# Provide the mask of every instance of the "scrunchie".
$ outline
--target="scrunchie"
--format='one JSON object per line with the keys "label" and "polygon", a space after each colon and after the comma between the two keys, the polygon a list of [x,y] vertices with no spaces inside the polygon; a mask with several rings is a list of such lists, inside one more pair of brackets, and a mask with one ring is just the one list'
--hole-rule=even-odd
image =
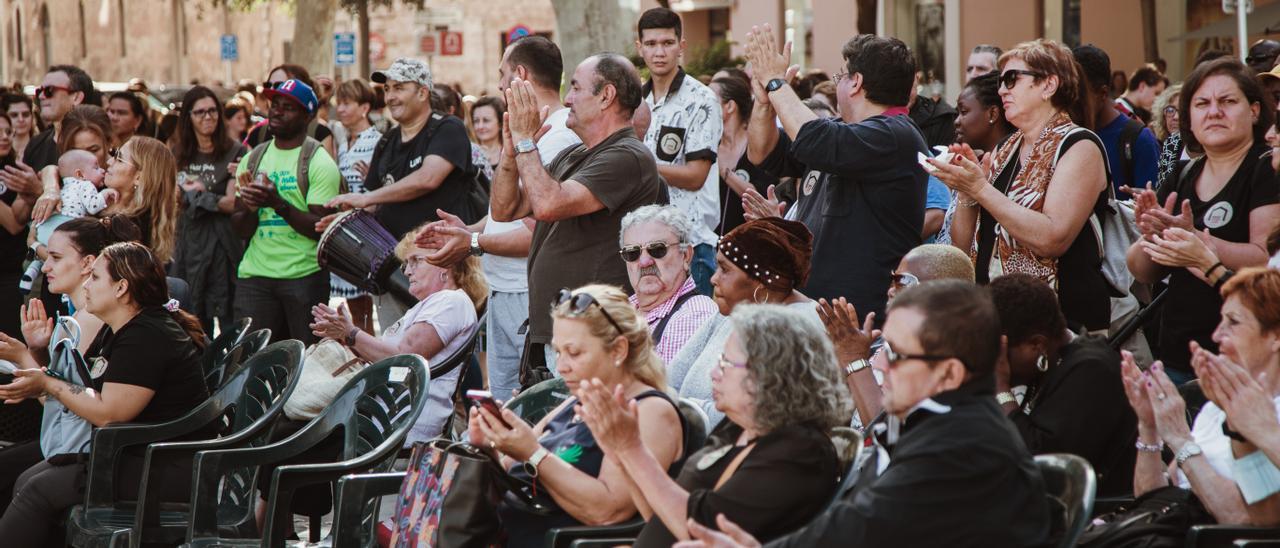
{"label": "scrunchie", "polygon": [[178,311],[180,308],[180,304],[178,300],[170,298],[163,306],[166,310],[172,313]]}

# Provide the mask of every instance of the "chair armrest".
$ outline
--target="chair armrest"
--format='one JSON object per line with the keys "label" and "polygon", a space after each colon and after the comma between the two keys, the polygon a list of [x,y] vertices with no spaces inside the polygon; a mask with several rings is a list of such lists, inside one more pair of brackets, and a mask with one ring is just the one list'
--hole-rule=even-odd
{"label": "chair armrest", "polygon": [[1243,539],[1276,540],[1280,539],[1280,528],[1272,527],[1239,526],[1229,525],[1198,525],[1192,527],[1188,532],[1186,546],[1189,548],[1230,546],[1234,540]]}
{"label": "chair armrest", "polygon": [[272,477],[270,491],[267,498],[267,509],[262,527],[265,545],[272,546],[277,545],[274,536],[276,529],[275,524],[281,519],[291,523],[292,515],[290,510],[293,494],[297,489],[314,484],[332,482],[345,475],[355,472],[366,472],[388,457],[394,458],[394,452],[383,454],[374,452],[342,462],[288,465],[277,467]]}
{"label": "chair armrest", "polygon": [[360,544],[360,530],[363,525],[363,514],[366,503],[372,499],[397,494],[407,475],[406,471],[365,474],[348,474],[338,479],[337,496],[334,504],[336,513],[333,520],[332,537],[334,546],[355,546]]}
{"label": "chair armrest", "polygon": [[634,538],[638,536],[645,523],[643,519],[638,516],[619,524],[600,526],[579,526],[556,528],[549,530],[546,534],[547,547],[552,548],[568,548],[575,542],[581,540],[592,540],[610,538]]}
{"label": "chair armrest", "polygon": [[575,540],[570,544],[570,548],[612,548],[621,545],[630,545],[635,543],[636,537],[628,537],[624,538],[620,537],[618,538],[586,539]]}
{"label": "chair armrest", "polygon": [[[119,456],[124,449],[170,439],[196,431],[205,424],[188,416],[159,424],[136,424],[124,423],[105,426],[94,430],[92,438],[92,446],[86,489],[86,507],[99,507],[113,504],[115,497],[115,484],[116,468],[121,460]],[[192,411],[189,415],[197,413],[205,406],[203,405]]]}

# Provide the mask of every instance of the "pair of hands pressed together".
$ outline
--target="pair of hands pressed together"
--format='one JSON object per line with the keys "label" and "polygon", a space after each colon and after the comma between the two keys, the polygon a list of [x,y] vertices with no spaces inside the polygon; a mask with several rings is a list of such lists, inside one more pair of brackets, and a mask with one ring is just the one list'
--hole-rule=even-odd
{"label": "pair of hands pressed together", "polygon": [[1191,431],[1186,418],[1186,405],[1177,388],[1166,373],[1162,362],[1156,360],[1147,371],[1142,371],[1137,365],[1131,352],[1122,351],[1122,378],[1126,396],[1138,419],[1140,440],[1143,432],[1153,433],[1167,446],[1177,451],[1185,443],[1192,441]]}
{"label": "pair of hands pressed together", "polygon": [[1207,228],[1202,231],[1196,231],[1190,201],[1185,199],[1179,204],[1177,192],[1172,192],[1162,204],[1149,182],[1146,188],[1121,187],[1134,197],[1135,221],[1142,235],[1139,245],[1152,261],[1162,266],[1174,268],[1193,268],[1203,273],[1217,262],[1218,258],[1210,246],[1211,237]]}
{"label": "pair of hands pressed together", "polygon": [[255,211],[263,207],[275,209],[289,206],[279,194],[277,187],[263,176],[261,181],[255,181],[255,176],[247,171],[237,176],[237,185],[241,200],[249,209]]}
{"label": "pair of hands pressed together", "polygon": [[1241,365],[1233,362],[1225,357],[1206,350],[1193,341],[1191,345],[1192,358],[1191,364],[1198,377],[1205,396],[1226,413],[1229,427],[1252,442],[1263,440],[1275,435],[1280,428],[1273,399],[1261,382],[1266,382],[1265,373],[1257,380]]}

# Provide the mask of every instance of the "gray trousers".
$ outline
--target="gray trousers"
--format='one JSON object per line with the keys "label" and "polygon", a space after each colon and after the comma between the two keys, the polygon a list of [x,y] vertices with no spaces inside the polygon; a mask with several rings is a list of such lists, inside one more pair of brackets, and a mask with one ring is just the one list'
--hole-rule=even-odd
{"label": "gray trousers", "polygon": [[521,356],[525,341],[525,334],[518,332],[528,316],[528,292],[492,292],[487,305],[486,334],[486,359],[489,389],[496,399],[505,401],[511,398],[513,391],[520,388],[519,375]]}

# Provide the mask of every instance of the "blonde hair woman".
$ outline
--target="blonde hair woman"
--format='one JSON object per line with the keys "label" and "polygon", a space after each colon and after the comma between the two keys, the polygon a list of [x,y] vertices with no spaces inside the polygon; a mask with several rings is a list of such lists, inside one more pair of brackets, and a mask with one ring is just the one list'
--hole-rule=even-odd
{"label": "blonde hair woman", "polygon": [[[588,427],[576,417],[577,397],[568,399],[532,429],[511,411],[503,409],[500,417],[481,408],[470,417],[470,442],[492,452],[514,476],[534,484],[532,495],[551,512],[534,512],[508,499],[498,507],[509,541],[507,546],[542,546],[545,532],[551,528],[578,525],[602,525],[619,523],[639,512],[647,519],[653,512],[632,496],[620,462],[602,450]],[[668,472],[683,453],[683,424],[674,402],[666,392],[663,364],[650,343],[647,324],[618,287],[590,284],[572,291],[564,288],[552,305],[553,331],[552,346],[559,355],[555,369],[575,395],[587,382],[605,384],[620,398],[629,400],[631,412],[639,418],[640,442]]]}
{"label": "blonde hair woman", "polygon": [[150,248],[160,264],[165,264],[172,258],[175,248],[175,231],[179,209],[176,181],[176,161],[172,153],[164,143],[150,137],[134,136],[109,159],[105,185],[119,192],[119,199],[106,210],[111,213],[119,213],[130,217],[142,232],[142,243]]}
{"label": "blonde hair woman", "polygon": [[[414,246],[414,239],[424,229],[424,225],[406,234],[394,249],[409,279],[409,292],[420,301],[406,312],[404,316],[376,337],[356,327],[343,305],[337,310],[321,303],[312,308],[313,322],[310,327],[317,337],[328,338],[342,342],[361,358],[372,363],[397,354],[410,353],[425,356],[430,364],[436,365],[463,348],[478,326],[478,313],[487,298],[488,287],[481,273],[478,258],[470,257],[446,269],[427,263],[426,257],[436,250]],[[431,379],[429,394],[430,401],[405,441],[406,446],[418,441],[430,439],[440,435],[444,423],[453,411],[452,395],[464,367],[459,367],[437,378]]]}
{"label": "blonde hair woman", "polygon": [[1171,135],[1180,131],[1180,120],[1178,110],[1178,106],[1183,84],[1177,84],[1170,87],[1158,96],[1153,105],[1152,121],[1150,126],[1158,140],[1162,142]]}

